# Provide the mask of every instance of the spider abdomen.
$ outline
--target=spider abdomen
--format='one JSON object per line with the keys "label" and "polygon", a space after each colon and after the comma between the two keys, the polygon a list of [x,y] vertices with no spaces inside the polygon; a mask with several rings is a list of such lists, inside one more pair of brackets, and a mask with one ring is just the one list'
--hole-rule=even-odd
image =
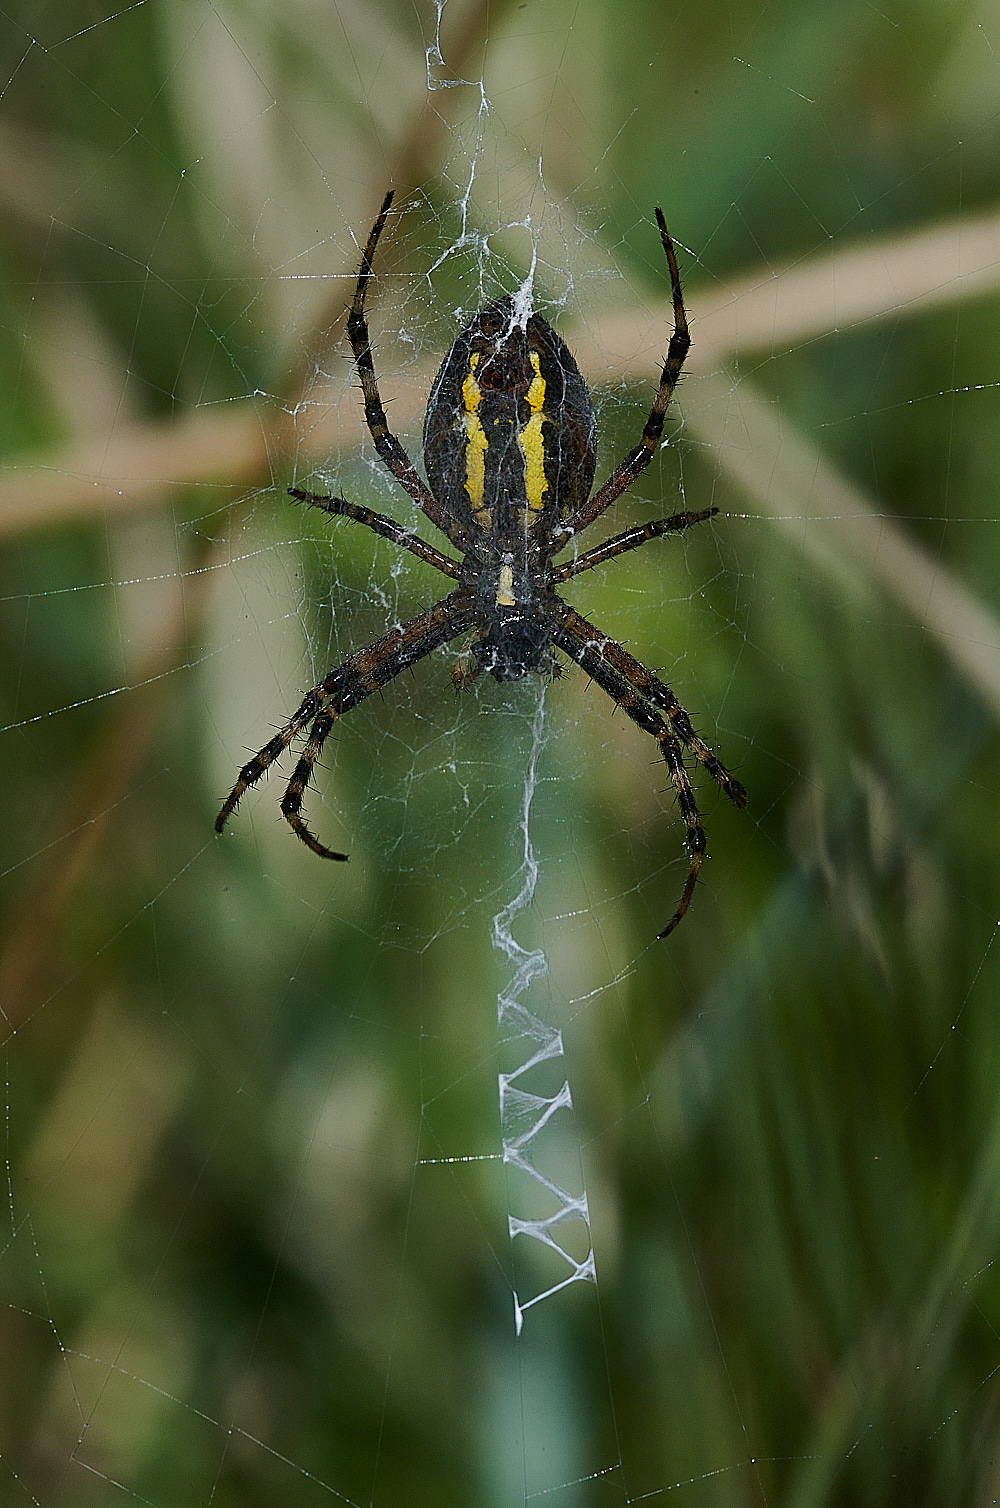
{"label": "spider abdomen", "polygon": [[596,462],[595,421],[587,388],[569,349],[543,317],[533,314],[520,324],[513,299],[508,296],[482,310],[459,335],[442,364],[431,391],[424,428],[424,458],[430,490],[461,533],[474,539],[488,533],[497,541],[546,533],[576,512],[590,493]]}

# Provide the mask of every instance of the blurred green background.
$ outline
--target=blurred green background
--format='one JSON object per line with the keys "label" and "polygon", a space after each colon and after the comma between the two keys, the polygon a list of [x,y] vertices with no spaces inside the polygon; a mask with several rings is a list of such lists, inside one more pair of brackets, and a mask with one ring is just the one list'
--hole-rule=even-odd
{"label": "blurred green background", "polygon": [[[424,4],[151,0],[118,9],[78,1],[8,6],[1,21],[0,548],[5,1221],[0,1264],[0,1497],[13,1504],[391,1504],[978,1505],[997,1501],[1000,1343],[997,924],[1000,219],[1000,4],[950,0],[478,4]],[[485,298],[518,285],[537,251],[536,302],[577,347],[596,394],[603,475],[639,436],[669,329],[654,203],[678,237],[696,344],[665,449],[590,541],[681,506],[720,508],[714,523],[583,576],[565,596],[666,678],[751,796],[742,814],[696,775],[712,855],[684,926],[657,944],[686,876],[682,825],[653,748],[584,677],[452,692],[453,651],[436,654],[343,721],[306,808],[314,830],[353,859],[334,869],[309,855],[279,818],[280,770],[248,797],[220,841],[211,824],[239,766],[338,660],[441,595],[434,572],[362,531],[292,507],[289,482],[334,489],[435,535],[373,459],[353,381],[343,317],[363,239],[389,183],[400,211],[383,238],[371,323],[391,419],[416,455],[429,377],[459,327]],[[563,1034],[574,1105],[568,1157],[588,1191],[598,1276],[533,1308],[514,1339],[511,1287],[539,1285],[534,1252],[506,1235],[520,1196],[498,1159],[496,998],[510,971],[491,945],[491,920],[520,887],[524,777],[542,695],[546,730],[530,821],[539,888],[513,932],[550,963],[526,1003]]]}

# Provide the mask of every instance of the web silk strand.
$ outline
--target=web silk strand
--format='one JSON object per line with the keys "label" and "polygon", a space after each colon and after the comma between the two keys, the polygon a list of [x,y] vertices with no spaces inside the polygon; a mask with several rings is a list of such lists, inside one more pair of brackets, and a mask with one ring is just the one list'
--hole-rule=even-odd
{"label": "web silk strand", "polygon": [[[504,954],[511,967],[511,984],[498,995],[498,1031],[502,1047],[524,1055],[513,1071],[498,1074],[503,1162],[529,1176],[556,1206],[545,1218],[531,1219],[508,1215],[509,1237],[525,1236],[542,1244],[565,1261],[569,1270],[564,1278],[524,1300],[515,1287],[513,1295],[516,1334],[521,1335],[525,1311],[577,1281],[597,1282],[586,1191],[574,1196],[536,1166],[535,1157],[544,1147],[544,1130],[560,1112],[572,1112],[572,1097],[568,1078],[552,1097],[529,1092],[517,1083],[541,1064],[564,1058],[562,1034],[539,1019],[520,1000],[531,984],[549,973],[544,950],[525,951],[512,936],[511,926],[518,915],[533,903],[539,869],[530,836],[530,813],[537,782],[538,761],[544,740],[545,702],[543,689],[533,721],[531,754],[526,775],[521,816],[523,847],[520,888],[514,899],[493,918],[492,939],[494,948]],[[562,1245],[564,1225],[583,1224],[588,1250],[580,1262]]]}

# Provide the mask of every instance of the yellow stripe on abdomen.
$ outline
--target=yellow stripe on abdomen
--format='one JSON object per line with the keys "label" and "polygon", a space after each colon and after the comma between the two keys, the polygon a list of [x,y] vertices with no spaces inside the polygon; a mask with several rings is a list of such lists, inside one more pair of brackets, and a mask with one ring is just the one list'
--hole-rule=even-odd
{"label": "yellow stripe on abdomen", "polygon": [[471,353],[469,371],[462,384],[462,394],[465,408],[464,421],[466,433],[465,457],[466,461],[466,479],[464,485],[474,510],[482,509],[485,489],[485,456],[488,445],[487,437],[478,413],[482,395],[481,389],[475,377],[475,371],[480,359],[478,353]]}
{"label": "yellow stripe on abdomen", "polygon": [[537,352],[533,351],[529,355],[534,374],[526,396],[532,414],[518,435],[518,442],[525,458],[525,486],[528,505],[531,510],[538,511],[544,507],[544,494],[549,486],[544,469],[544,448],[542,434],[542,426],[547,417],[543,412],[546,389],[546,383],[540,372],[540,360]]}

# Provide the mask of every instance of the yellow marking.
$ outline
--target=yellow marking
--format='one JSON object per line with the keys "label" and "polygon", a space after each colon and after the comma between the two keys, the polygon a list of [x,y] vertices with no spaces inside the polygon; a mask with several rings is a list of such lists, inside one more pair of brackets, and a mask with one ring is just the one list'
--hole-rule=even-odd
{"label": "yellow marking", "polygon": [[516,598],[512,595],[513,581],[513,573],[510,565],[503,565],[501,568],[498,588],[495,600],[495,606],[511,607],[516,606]]}
{"label": "yellow marking", "polygon": [[466,462],[466,475],[465,488],[474,510],[482,509],[485,486],[485,454],[488,447],[487,437],[477,411],[482,397],[481,389],[475,378],[475,371],[480,359],[478,353],[471,353],[469,371],[462,384],[462,394],[465,408],[464,421],[467,436],[465,452]]}
{"label": "yellow marking", "polygon": [[537,352],[533,351],[529,355],[534,374],[526,396],[532,414],[517,437],[525,459],[525,486],[529,508],[538,512],[544,507],[543,494],[549,489],[544,467],[544,450],[542,436],[542,426],[547,417],[543,412],[546,389],[546,383],[540,372],[540,360]]}

